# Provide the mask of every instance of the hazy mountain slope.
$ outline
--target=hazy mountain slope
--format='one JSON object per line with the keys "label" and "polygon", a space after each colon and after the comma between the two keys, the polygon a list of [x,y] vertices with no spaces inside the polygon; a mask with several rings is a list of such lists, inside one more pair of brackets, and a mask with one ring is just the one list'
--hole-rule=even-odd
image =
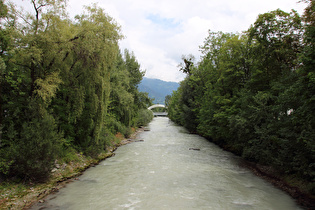
{"label": "hazy mountain slope", "polygon": [[150,98],[155,98],[154,102],[152,103],[159,104],[164,104],[165,102],[165,96],[167,95],[171,95],[174,90],[177,90],[178,86],[179,88],[179,83],[173,82],[168,82],[161,80],[157,79],[153,79],[144,77],[138,87],[139,91],[148,93]]}

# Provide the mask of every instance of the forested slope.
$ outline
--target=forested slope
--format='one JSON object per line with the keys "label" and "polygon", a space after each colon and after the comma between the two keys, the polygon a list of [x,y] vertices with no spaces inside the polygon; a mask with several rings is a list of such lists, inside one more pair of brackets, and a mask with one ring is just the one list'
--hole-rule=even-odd
{"label": "forested slope", "polygon": [[30,1],[34,10],[31,14],[18,10],[13,6],[1,0],[0,5],[0,125],[0,179],[15,177],[25,180],[33,180],[38,181],[47,179],[56,159],[70,161],[76,152],[89,156],[96,156],[107,148],[118,132],[126,136],[131,133],[131,127],[135,127],[148,122],[153,115],[146,109],[152,102],[146,94],[139,92],[137,88],[144,75],[134,55],[126,49],[122,54],[117,44],[123,36],[117,23],[100,8],[95,5],[85,8],[85,12],[76,16],[75,20],[70,19],[66,14],[66,6],[65,1]]}
{"label": "forested slope", "polygon": [[287,176],[289,182],[293,180],[301,180],[295,184],[305,188],[311,193],[315,195],[315,68],[315,1],[307,1],[308,5],[302,17],[294,11],[288,13],[278,10],[259,15],[255,23],[245,32],[236,34],[210,31],[201,48],[203,54],[200,62],[194,63],[191,57],[185,57],[181,70],[187,74],[186,78],[180,85],[179,89],[174,93],[169,101],[169,117],[175,122],[185,126],[192,132],[196,132],[227,149],[242,156],[248,160],[267,166],[271,166]]}

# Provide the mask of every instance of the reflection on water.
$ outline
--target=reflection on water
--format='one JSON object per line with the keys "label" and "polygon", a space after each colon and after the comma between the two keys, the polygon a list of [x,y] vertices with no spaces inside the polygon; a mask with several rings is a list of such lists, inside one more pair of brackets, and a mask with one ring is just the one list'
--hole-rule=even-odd
{"label": "reflection on water", "polygon": [[48,196],[45,203],[36,205],[32,209],[157,209],[269,209],[282,210],[299,209],[291,198],[283,192],[275,188],[261,179],[253,175],[247,170],[238,166],[238,158],[214,145],[198,135],[189,134],[184,128],[173,124],[167,117],[157,117],[150,124],[150,131],[139,134],[138,138],[145,141],[132,143],[118,148],[115,156],[102,162],[98,166],[89,169],[75,182],[68,184],[66,188],[61,189],[58,193]]}

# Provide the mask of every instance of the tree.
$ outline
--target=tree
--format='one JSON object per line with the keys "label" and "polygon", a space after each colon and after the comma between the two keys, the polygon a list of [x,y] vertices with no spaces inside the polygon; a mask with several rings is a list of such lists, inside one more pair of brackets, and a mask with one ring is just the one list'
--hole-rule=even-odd
{"label": "tree", "polygon": [[172,96],[170,95],[166,95],[165,98],[165,106],[168,107],[170,102],[170,100]]}
{"label": "tree", "polygon": [[[5,21],[3,25],[5,29],[1,31],[1,39],[5,41],[1,46],[1,56],[5,62],[6,67],[1,73],[1,98],[0,102],[1,106],[2,141],[1,150],[6,150],[5,158],[8,166],[3,173],[8,173],[17,175],[23,178],[42,180],[48,177],[53,162],[58,152],[58,148],[61,138],[58,131],[53,117],[48,109],[49,104],[55,95],[59,85],[61,83],[58,70],[48,65],[51,61],[52,57],[46,50],[56,51],[58,48],[57,44],[52,43],[48,48],[46,45],[52,39],[46,35],[50,33],[50,21],[59,20],[59,17],[53,16],[62,14],[62,2],[32,1],[35,11],[35,17],[29,14],[23,16],[11,6]],[[17,20],[17,16],[22,16],[25,24]],[[40,126],[46,127],[44,132],[39,131]],[[44,6],[47,13],[41,13]]]}
{"label": "tree", "polygon": [[123,57],[119,51],[118,42],[122,37],[120,28],[115,21],[96,5],[85,7],[84,13],[76,16],[74,21],[68,18],[65,11],[66,2],[62,0],[32,0],[30,2],[34,9],[33,14],[16,10],[13,5],[7,6],[0,0],[0,48],[0,171],[0,175],[15,176],[32,180],[44,180],[48,178],[56,158],[62,158],[75,151],[91,156],[96,156],[107,148],[115,133],[123,130],[127,137],[130,133],[130,127],[146,123],[151,119],[145,110],[152,102],[147,95],[138,91],[137,87],[144,74],[134,55],[126,50]]}
{"label": "tree", "polygon": [[120,33],[120,29],[110,16],[106,15],[104,10],[94,5],[85,9],[85,13],[76,17],[76,23],[69,29],[74,33],[65,48],[64,56],[63,60],[65,64],[62,74],[63,82],[60,92],[53,105],[57,116],[62,116],[61,121],[61,128],[65,129],[66,138],[81,150],[90,155],[95,155],[100,150],[105,149],[106,143],[103,135],[101,135],[105,129],[105,121],[110,93],[110,71],[115,65],[118,48],[118,40],[122,37]]}
{"label": "tree", "polygon": [[125,64],[126,62],[126,67],[129,73],[131,78],[130,85],[130,91],[132,92],[137,90],[138,86],[142,79],[145,73],[145,71],[141,71],[140,66],[140,65],[136,59],[136,58],[133,52],[131,53],[126,49],[125,48],[124,54]]}
{"label": "tree", "polygon": [[[312,1],[305,1],[309,3],[305,10],[303,17],[305,24],[305,31],[303,39],[303,45],[304,47],[299,55],[299,66],[294,75],[292,85],[284,90],[280,95],[280,103],[286,113],[283,117],[283,125],[288,129],[283,129],[283,133],[290,141],[290,146],[286,144],[286,149],[291,158],[291,164],[285,165],[288,172],[296,173],[312,182],[315,180],[315,168],[314,164],[315,156],[315,142],[314,140],[315,134],[314,130],[315,126],[315,114],[314,109],[315,105],[314,101],[315,81],[314,58],[315,60],[315,21],[314,17],[315,9],[315,3]],[[312,188],[313,192],[315,191],[313,185]],[[288,133],[293,135],[289,136],[288,137]],[[281,160],[285,159],[283,156]]]}
{"label": "tree", "polygon": [[[199,122],[198,127],[198,131],[204,135],[210,138],[214,141],[223,143],[225,141],[232,138],[228,126],[230,117],[238,111],[235,108],[235,101],[239,92],[244,86],[250,75],[249,65],[246,61],[248,56],[247,51],[247,37],[244,35],[218,32],[218,33],[209,32],[209,35],[206,39],[205,44],[201,48],[203,52],[203,58],[198,68],[200,73],[199,79],[204,82],[195,85],[198,87],[200,96],[198,100],[200,105],[198,117]],[[203,89],[199,87],[203,85]]]}
{"label": "tree", "polygon": [[140,70],[140,65],[137,60],[134,54],[135,53],[131,53],[127,50],[125,50],[124,53],[124,57],[127,70],[129,72],[130,78],[129,88],[128,92],[130,92],[134,97],[134,101],[131,110],[131,120],[129,125],[127,126],[134,126],[136,122],[137,114],[140,109],[147,108],[143,103],[143,95],[140,94],[138,90],[138,86],[142,79],[145,73],[145,71]]}
{"label": "tree", "polygon": [[301,50],[302,28],[301,19],[297,12],[293,10],[289,13],[284,12],[278,9],[278,10],[260,15],[254,24],[249,30],[249,42],[252,46],[252,50],[251,53],[253,57],[253,70],[250,85],[252,90],[261,91],[270,88],[271,83],[279,78],[291,73],[298,67],[298,54]]}
{"label": "tree", "polygon": [[[243,34],[237,34],[217,32],[210,32],[201,49],[203,55],[198,65],[193,66],[184,61],[186,65],[182,65],[182,71],[189,73],[178,89],[174,92],[169,100],[169,117],[174,121],[186,127],[193,132],[197,129],[197,132],[225,148],[238,154],[249,160],[274,167],[281,173],[291,176],[297,177],[307,183],[313,183],[315,175],[313,163],[315,159],[314,146],[315,107],[314,100],[315,85],[314,62],[315,58],[314,53],[314,12],[315,4],[311,1],[305,1],[309,4],[302,19],[295,11],[288,13],[278,10],[260,15],[248,31]],[[308,184],[310,192],[314,192],[314,185]]]}
{"label": "tree", "polygon": [[195,58],[194,56],[190,54],[190,55],[185,56],[184,54],[182,57],[182,59],[184,63],[179,64],[180,71],[189,75],[192,73],[191,71],[194,65]]}

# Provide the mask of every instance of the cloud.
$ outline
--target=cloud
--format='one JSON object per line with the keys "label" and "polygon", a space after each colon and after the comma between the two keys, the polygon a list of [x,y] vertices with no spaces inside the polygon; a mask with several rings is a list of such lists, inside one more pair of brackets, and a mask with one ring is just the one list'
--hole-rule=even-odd
{"label": "cloud", "polygon": [[160,27],[167,30],[172,29],[173,29],[179,26],[180,23],[178,22],[176,22],[176,20],[172,18],[166,18],[162,17],[158,14],[150,14],[145,18],[149,20],[154,24],[155,24]]}
{"label": "cloud", "polygon": [[[185,75],[178,71],[178,65],[181,61],[181,55],[193,54],[198,59],[200,55],[199,48],[207,36],[209,28],[212,31],[235,32],[241,32],[248,29],[255,21],[258,15],[267,12],[280,8],[281,9],[288,12],[292,9],[297,9],[301,15],[306,4],[297,4],[297,0],[219,0],[221,1],[213,0],[145,0],[69,0],[68,9],[71,17],[82,12],[82,5],[89,5],[94,2],[98,2],[99,5],[122,26],[122,31],[126,38],[119,43],[122,49],[126,48],[134,52],[143,70],[146,69],[146,77],[156,78],[168,81],[179,81],[184,79]],[[26,0],[14,0],[18,3],[29,4]]]}

